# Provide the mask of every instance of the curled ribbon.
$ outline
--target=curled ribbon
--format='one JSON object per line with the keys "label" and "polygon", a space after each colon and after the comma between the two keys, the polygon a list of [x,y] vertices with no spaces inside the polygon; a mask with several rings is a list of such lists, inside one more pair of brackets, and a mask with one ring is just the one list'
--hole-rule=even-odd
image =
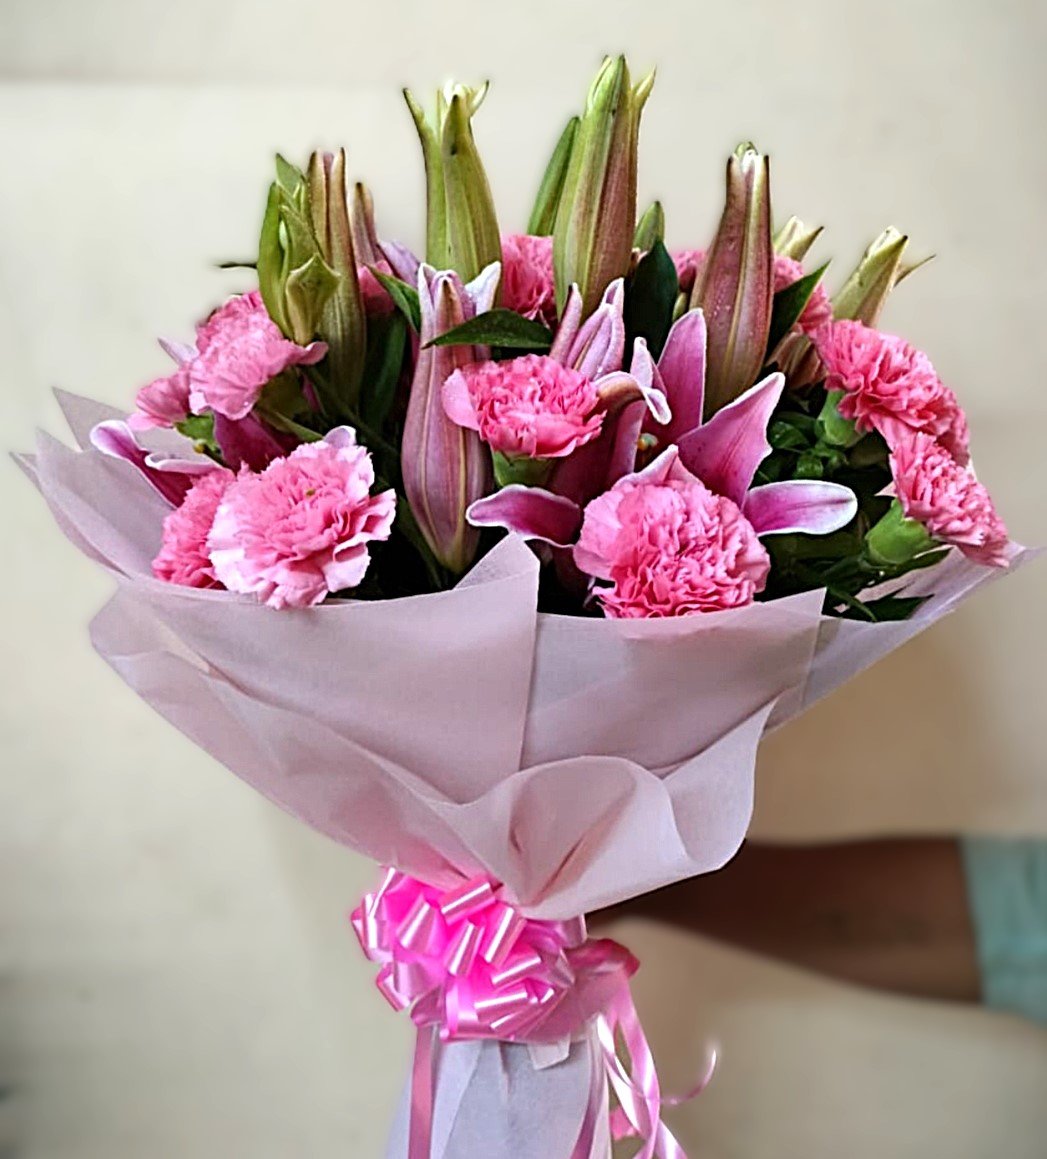
{"label": "curled ribbon", "polygon": [[[468,1039],[487,1039],[517,1043],[552,1043],[564,1041],[593,1021],[604,1070],[619,1102],[611,1122],[613,1137],[637,1136],[643,1143],[636,1159],[687,1159],[682,1147],[661,1120],[662,1098],[653,1057],[631,998],[629,980],[639,963],[624,947],[608,939],[587,939],[584,917],[561,922],[529,919],[499,897],[500,885],[483,875],[448,890],[442,890],[389,868],[378,890],[365,896],[350,918],[367,958],[381,964],[375,983],[395,1010],[407,1011],[418,1029],[412,1077],[408,1159],[429,1159],[433,1108],[433,1076],[440,1042]],[[571,1159],[589,1159],[602,1105],[600,1084],[594,1082]],[[673,1104],[695,1096],[707,1083],[711,1071],[695,1089]],[[619,1054],[619,1037],[628,1055],[628,1066]]]}

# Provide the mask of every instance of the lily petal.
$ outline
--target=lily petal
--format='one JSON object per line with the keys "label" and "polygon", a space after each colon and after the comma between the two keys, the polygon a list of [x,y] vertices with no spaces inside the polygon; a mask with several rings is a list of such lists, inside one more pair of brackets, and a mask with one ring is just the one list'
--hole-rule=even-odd
{"label": "lily petal", "polygon": [[671,413],[671,419],[665,432],[660,432],[666,442],[675,442],[702,424],[705,385],[707,332],[703,310],[694,308],[681,316],[671,328],[658,363],[658,369]]}
{"label": "lily petal", "polygon": [[195,346],[189,345],[176,340],[160,338],[158,342],[163,351],[179,365],[185,365],[197,357],[198,352]]}
{"label": "lily petal", "polygon": [[630,370],[631,375],[636,381],[652,418],[661,427],[669,423],[673,416],[659,367],[651,356],[646,339],[638,336],[635,340]]}
{"label": "lily petal", "polygon": [[281,443],[274,433],[254,413],[249,413],[239,420],[230,419],[216,412],[214,416],[214,435],[224,460],[234,471],[245,465],[252,471],[262,471],[275,459],[286,455],[290,448]]}
{"label": "lily petal", "polygon": [[568,356],[577,337],[581,325],[583,304],[580,290],[577,284],[572,284],[561,317],[560,322],[549,352],[549,356],[562,364],[567,365]]}
{"label": "lily petal", "polygon": [[656,368],[647,350],[645,341],[640,337],[636,343],[640,357],[634,356],[632,372],[618,371],[605,375],[594,383],[600,400],[596,409],[606,412],[615,412],[631,402],[642,400],[656,423],[663,426],[672,417],[664,393],[661,389]]}
{"label": "lily petal", "polygon": [[475,431],[479,431],[479,417],[469,392],[466,380],[460,369],[456,369],[444,382],[441,389],[443,406],[446,414],[457,425]]}
{"label": "lily petal", "polygon": [[618,278],[609,286],[602,302],[580,328],[563,363],[591,379],[596,379],[612,371],[621,369],[625,352],[624,295],[624,279]]}
{"label": "lily petal", "polygon": [[755,385],[734,401],[715,413],[706,425],[690,432],[679,440],[680,457],[685,467],[704,482],[710,489],[731,499],[740,506],[760,463],[771,450],[766,434],[768,423],[785,385],[785,377],[777,371]]}
{"label": "lily petal", "polygon": [[816,535],[825,535],[841,529],[851,522],[857,512],[857,498],[850,489],[839,484],[814,480],[790,480],[765,485],[749,491],[742,506],[743,513],[759,535],[801,532]]}
{"label": "lily petal", "polygon": [[149,464],[149,452],[138,443],[134,433],[123,420],[108,420],[97,424],[91,432],[90,441],[94,448],[108,456],[126,461],[138,469],[159,494],[176,507],[182,503],[192,484],[190,474],[168,469],[159,470]]}
{"label": "lily petal", "polygon": [[560,547],[567,547],[574,542],[581,524],[582,512],[578,505],[564,496],[554,494],[541,488],[528,487],[520,484],[511,484],[492,495],[472,503],[467,511],[468,522],[475,527],[501,527],[531,540],[538,540]]}

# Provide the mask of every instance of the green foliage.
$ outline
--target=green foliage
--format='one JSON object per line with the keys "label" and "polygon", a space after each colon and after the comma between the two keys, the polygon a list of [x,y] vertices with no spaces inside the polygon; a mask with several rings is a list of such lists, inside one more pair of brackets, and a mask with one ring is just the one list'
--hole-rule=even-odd
{"label": "green foliage", "polygon": [[513,350],[549,351],[553,337],[552,332],[542,324],[525,318],[509,309],[498,308],[478,315],[436,337],[426,346],[483,345]]}
{"label": "green foliage", "polygon": [[627,349],[631,349],[635,338],[642,337],[646,340],[652,356],[655,360],[660,356],[673,319],[673,313],[678,291],[678,280],[675,266],[663,242],[655,238],[649,250],[639,262],[627,285],[624,304],[624,316],[627,338]]}

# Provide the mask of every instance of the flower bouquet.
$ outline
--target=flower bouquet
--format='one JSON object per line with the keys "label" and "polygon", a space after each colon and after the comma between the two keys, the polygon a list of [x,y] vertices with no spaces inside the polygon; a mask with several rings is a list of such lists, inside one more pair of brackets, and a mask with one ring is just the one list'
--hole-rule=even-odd
{"label": "flower bouquet", "polygon": [[943,615],[982,583],[1023,559],[970,466],[965,415],[924,354],[875,327],[887,297],[908,273],[905,236],[886,230],[830,300],[820,268],[803,265],[820,232],[793,217],[772,232],[768,159],[746,144],[729,159],[721,223],[706,250],[667,250],[659,204],[637,217],[637,132],[654,76],[635,83],[623,58],[608,59],[553,150],[525,234],[502,234],[471,126],[486,90],[449,86],[430,114],[407,92],[427,175],[425,261],[378,234],[369,190],[349,181],[345,152],[313,155],[303,170],[278,157],[246,290],[211,312],[190,343],[163,342],[174,368],[141,389],[131,415],[60,394],[78,449],[44,436],[22,461],[67,537],[114,576],[117,592],[91,625],[95,646],[126,682],[185,734],[288,812],[386,867],[351,919],[386,998],[417,1025],[416,1059],[389,1155],[548,1159],[608,1156],[612,1137],[637,1136],[641,1156],[681,1157],[628,986],[637,963],[623,946],[586,936],[586,912],[723,865],[740,846],[751,815],[755,756],[762,736]]}

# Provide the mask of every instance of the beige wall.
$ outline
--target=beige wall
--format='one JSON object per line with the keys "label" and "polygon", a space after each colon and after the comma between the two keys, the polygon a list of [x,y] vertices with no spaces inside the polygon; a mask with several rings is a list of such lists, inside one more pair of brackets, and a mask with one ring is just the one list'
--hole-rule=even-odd
{"label": "beige wall", "polygon": [[[912,232],[915,252],[941,255],[900,290],[887,321],[929,351],[970,410],[978,465],[1020,538],[1047,543],[1044,356],[1047,10],[1039,0],[890,0],[867,6],[834,1],[606,2],[256,3],[2,0],[0,4],[0,345],[6,360],[0,423],[5,445],[27,447],[37,423],[59,428],[47,391],[53,384],[120,403],[163,366],[152,335],[185,333],[205,305],[239,282],[208,263],[252,252],[270,153],[346,142],[355,171],[373,183],[383,228],[413,241],[419,236],[419,157],[397,90],[404,82],[424,90],[451,72],[496,82],[477,126],[506,226],[521,226],[545,152],[603,50],[629,46],[637,67],[661,67],[644,126],[642,193],[665,200],[671,243],[701,243],[717,213],[723,154],[744,135],[772,153],[777,207],[827,224],[822,253],[843,268],[888,221]],[[63,542],[14,468],[0,464],[0,593],[7,664],[0,704],[3,984],[0,1003],[0,1143],[31,1159],[376,1155],[409,1037],[373,992],[343,920],[372,869],[281,817],[155,718],[91,655],[84,628],[108,584]],[[683,1086],[708,1034],[726,1044],[720,1080],[683,1118],[685,1139],[703,1157],[1041,1156],[1047,1124],[1047,1035],[1003,1018],[863,996],[637,925],[624,934],[646,962],[637,993],[670,1079]],[[1045,569],[1032,568],[992,591],[770,742],[761,773],[758,830],[782,837],[963,829],[1047,832],[1047,714],[1044,710]],[[683,1000],[685,977],[702,996]]]}

